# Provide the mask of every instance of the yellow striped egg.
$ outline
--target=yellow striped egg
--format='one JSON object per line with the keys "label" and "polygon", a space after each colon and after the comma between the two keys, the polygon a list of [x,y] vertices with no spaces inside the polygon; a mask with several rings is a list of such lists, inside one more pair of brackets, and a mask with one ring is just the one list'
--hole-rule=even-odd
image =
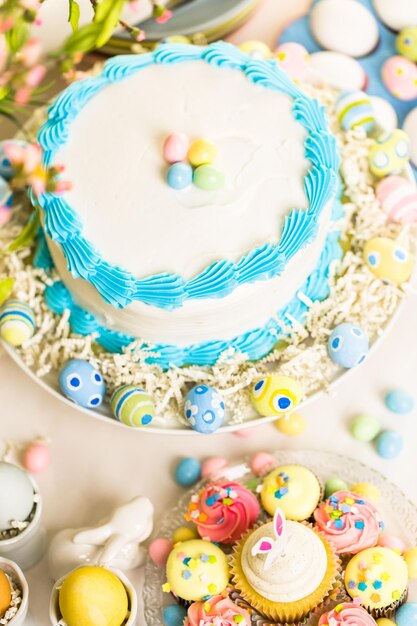
{"label": "yellow striped egg", "polygon": [[16,347],[20,346],[26,341],[32,337],[35,331],[35,320],[33,310],[25,303],[18,300],[9,300],[0,308],[0,335],[2,339],[11,345]]}
{"label": "yellow striped egg", "polygon": [[251,396],[253,406],[260,415],[265,416],[282,415],[291,411],[297,406],[302,398],[302,388],[299,382],[294,378],[276,374],[272,374],[260,379],[253,385]]}
{"label": "yellow striped egg", "polygon": [[392,239],[384,237],[377,237],[368,241],[364,248],[364,261],[373,274],[384,281],[398,285],[402,284],[410,279],[413,268],[413,259],[411,254]]}
{"label": "yellow striped egg", "polygon": [[113,414],[117,420],[128,426],[135,427],[140,427],[148,425],[153,419],[155,413],[154,404],[151,397],[142,389],[134,385],[124,385],[116,390],[113,394],[111,400],[111,407]]}
{"label": "yellow striped egg", "polygon": [[362,91],[343,92],[336,102],[336,111],[339,123],[343,130],[347,131],[359,127],[364,128],[367,133],[375,127],[375,120],[373,108],[371,101],[368,95]]}

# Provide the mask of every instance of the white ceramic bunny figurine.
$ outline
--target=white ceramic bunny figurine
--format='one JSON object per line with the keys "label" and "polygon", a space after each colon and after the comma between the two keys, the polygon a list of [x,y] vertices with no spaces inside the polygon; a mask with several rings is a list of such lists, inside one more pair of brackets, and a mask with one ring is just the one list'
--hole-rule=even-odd
{"label": "white ceramic bunny figurine", "polygon": [[153,519],[154,507],[148,498],[139,496],[114,510],[112,514],[98,525],[88,528],[63,530],[52,539],[48,553],[49,566],[52,577],[57,580],[76,567],[82,565],[102,565],[106,564],[118,569],[125,570],[133,569],[143,564],[146,556],[146,550],[139,545],[150,536],[153,529]]}

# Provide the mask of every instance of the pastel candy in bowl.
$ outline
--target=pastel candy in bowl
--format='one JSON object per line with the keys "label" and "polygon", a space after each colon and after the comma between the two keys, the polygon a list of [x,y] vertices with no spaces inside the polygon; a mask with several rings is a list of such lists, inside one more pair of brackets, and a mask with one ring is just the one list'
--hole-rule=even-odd
{"label": "pastel candy in bowl", "polygon": [[397,173],[404,169],[409,161],[410,155],[410,142],[407,134],[403,130],[395,129],[392,133],[377,140],[371,147],[369,153],[369,166],[372,173],[376,176],[380,178],[384,177],[390,174]]}
{"label": "pastel candy in bowl", "polygon": [[415,185],[403,177],[399,176],[390,176],[380,181],[376,188],[376,195],[381,206],[387,215],[390,221],[398,223],[413,223],[417,221],[417,191]]}
{"label": "pastel candy in bowl", "polygon": [[197,385],[188,391],[185,401],[185,418],[192,428],[198,432],[205,434],[209,434],[214,432],[222,425],[225,414],[225,404],[221,395],[216,389],[207,385]]}
{"label": "pastel candy in bowl", "polygon": [[399,286],[410,279],[413,268],[413,258],[409,252],[392,239],[384,237],[377,237],[368,241],[364,248],[364,258],[365,262],[374,275],[386,282],[392,283]]}
{"label": "pastel candy in bowl", "polygon": [[64,365],[59,374],[59,385],[64,395],[75,403],[85,408],[96,408],[102,403],[105,392],[105,383],[99,371],[87,361],[76,359],[72,359]]}
{"label": "pastel candy in bowl", "polygon": [[257,412],[263,416],[282,415],[291,411],[298,405],[302,398],[303,393],[301,385],[297,380],[291,377],[275,374],[271,374],[257,381],[253,386],[251,394],[252,403]]}

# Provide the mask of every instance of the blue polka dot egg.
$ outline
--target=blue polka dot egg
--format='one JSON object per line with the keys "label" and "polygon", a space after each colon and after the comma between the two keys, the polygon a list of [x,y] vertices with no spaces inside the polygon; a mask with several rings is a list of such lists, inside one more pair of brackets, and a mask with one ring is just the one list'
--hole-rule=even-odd
{"label": "blue polka dot egg", "polygon": [[192,428],[196,431],[205,434],[209,434],[215,432],[223,423],[225,412],[225,404],[221,395],[216,389],[210,386],[201,384],[194,387],[189,391],[185,399],[185,418]]}
{"label": "blue polka dot egg", "polygon": [[93,365],[86,361],[78,359],[74,359],[69,361],[64,365],[59,374],[59,385],[62,392],[65,396],[76,404],[85,408],[96,408],[101,405],[105,394],[105,384],[101,374]]}
{"label": "blue polka dot egg", "polygon": [[291,411],[298,405],[302,398],[303,393],[301,385],[297,380],[291,377],[273,374],[258,380],[253,386],[251,396],[253,406],[260,415],[265,416],[282,415]]}
{"label": "blue polka dot egg", "polygon": [[413,257],[407,250],[399,245],[395,240],[384,237],[377,237],[370,240],[365,244],[363,254],[365,263],[374,275],[385,282],[400,285],[408,281],[412,274],[414,262]]}
{"label": "blue polka dot egg", "polygon": [[116,390],[113,394],[111,400],[111,407],[113,414],[117,420],[128,426],[135,427],[146,426],[152,422],[155,413],[154,404],[151,397],[142,389],[133,385],[124,385]]}
{"label": "blue polka dot egg", "polygon": [[333,362],[344,368],[349,369],[362,363],[365,359],[369,351],[369,341],[365,332],[358,326],[352,323],[342,323],[335,328],[331,334],[328,341],[328,353]]}

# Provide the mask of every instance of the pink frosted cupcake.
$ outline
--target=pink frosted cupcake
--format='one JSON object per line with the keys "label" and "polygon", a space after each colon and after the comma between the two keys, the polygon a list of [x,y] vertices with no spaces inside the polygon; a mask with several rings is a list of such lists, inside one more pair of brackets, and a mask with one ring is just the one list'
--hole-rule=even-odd
{"label": "pink frosted cupcake", "polygon": [[368,626],[377,626],[377,624],[373,617],[363,608],[357,603],[352,602],[337,605],[335,608],[321,616],[318,626]]}
{"label": "pink frosted cupcake", "polygon": [[248,611],[238,606],[228,596],[214,596],[204,602],[196,602],[191,605],[188,610],[187,618],[185,622],[185,626],[211,626],[218,623],[221,626],[251,626],[251,619]]}
{"label": "pink frosted cupcake", "polygon": [[355,554],[365,549],[376,546],[383,526],[379,512],[371,502],[350,491],[337,491],[315,510],[314,515],[316,527],[322,532],[338,554]]}
{"label": "pink frosted cupcake", "polygon": [[208,485],[192,498],[185,516],[187,520],[196,523],[198,531],[201,537],[212,542],[230,544],[236,543],[246,531],[253,527],[258,518],[260,511],[260,507],[256,496],[242,485],[236,482],[225,482],[217,484]]}

